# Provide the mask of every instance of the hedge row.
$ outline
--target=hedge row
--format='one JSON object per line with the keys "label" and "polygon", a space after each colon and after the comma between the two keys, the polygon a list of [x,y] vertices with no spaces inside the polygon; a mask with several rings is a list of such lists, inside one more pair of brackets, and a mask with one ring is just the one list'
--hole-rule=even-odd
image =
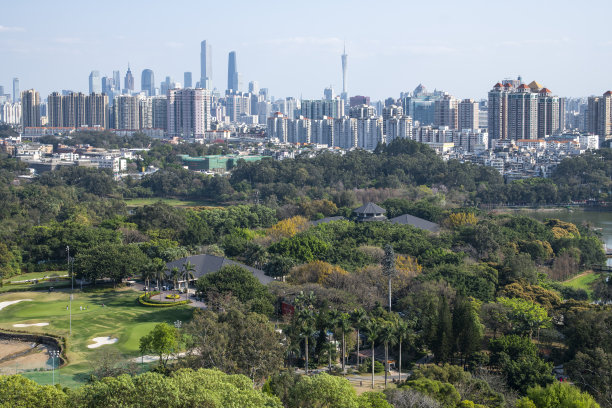
{"label": "hedge row", "polygon": [[173,302],[161,302],[154,300],[150,299],[151,294],[143,294],[138,297],[139,303],[145,306],[158,307],[169,307],[188,304],[192,302],[189,300],[185,300]]}

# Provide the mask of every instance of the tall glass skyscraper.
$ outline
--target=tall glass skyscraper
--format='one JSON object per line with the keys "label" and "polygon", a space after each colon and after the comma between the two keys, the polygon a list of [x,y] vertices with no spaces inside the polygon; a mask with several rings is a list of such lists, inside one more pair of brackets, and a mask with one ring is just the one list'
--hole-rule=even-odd
{"label": "tall glass skyscraper", "polygon": [[200,87],[207,89],[212,89],[212,54],[211,45],[205,40],[201,42],[201,68]]}
{"label": "tall glass skyscraper", "polygon": [[89,79],[89,94],[96,93],[101,93],[101,83],[100,72],[96,70],[90,72]]}
{"label": "tall glass skyscraper", "polygon": [[193,87],[192,76],[192,72],[184,72],[184,85],[183,83],[184,88],[189,88]]}
{"label": "tall glass skyscraper", "polygon": [[15,103],[20,101],[21,99],[20,89],[19,84],[19,78],[13,78],[13,102]]}
{"label": "tall glass skyscraper", "polygon": [[141,90],[147,94],[147,96],[155,96],[155,87],[154,74],[151,69],[143,69],[141,77]]}
{"label": "tall glass skyscraper", "polygon": [[128,91],[128,92],[134,90],[134,80],[129,64],[128,65],[128,69],[125,76],[124,81],[124,89]]}
{"label": "tall glass skyscraper", "polygon": [[228,84],[227,89],[234,91],[239,91],[239,75],[237,71],[236,51],[232,51],[229,53],[228,66]]}

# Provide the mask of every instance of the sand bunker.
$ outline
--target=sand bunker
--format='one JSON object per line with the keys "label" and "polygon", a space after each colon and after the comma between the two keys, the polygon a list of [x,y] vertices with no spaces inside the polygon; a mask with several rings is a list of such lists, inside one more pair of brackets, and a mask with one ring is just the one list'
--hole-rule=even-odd
{"label": "sand bunker", "polygon": [[23,301],[32,301],[32,299],[18,299],[20,300],[8,301],[0,302],[0,310],[1,310],[6,307]]}
{"label": "sand bunker", "polygon": [[24,327],[37,326],[41,327],[43,326],[47,326],[50,324],[47,322],[43,322],[39,323],[21,324],[14,324],[13,327],[23,328]]}
{"label": "sand bunker", "polygon": [[105,337],[97,337],[92,339],[94,343],[87,346],[87,347],[91,349],[93,348],[97,348],[103,345],[112,344],[117,342],[118,340],[117,338]]}

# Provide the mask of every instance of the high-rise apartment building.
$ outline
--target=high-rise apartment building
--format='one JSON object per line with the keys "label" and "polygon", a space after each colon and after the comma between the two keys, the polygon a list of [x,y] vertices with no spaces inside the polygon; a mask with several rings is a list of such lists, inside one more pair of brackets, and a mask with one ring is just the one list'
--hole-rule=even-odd
{"label": "high-rise apartment building", "polygon": [[183,85],[185,88],[189,88],[193,87],[192,74],[192,72],[184,72],[184,81]]}
{"label": "high-rise apartment building", "polygon": [[85,112],[86,96],[82,93],[69,92],[62,97],[63,127],[73,127],[77,128],[86,125]]}
{"label": "high-rise apartment building", "polygon": [[58,92],[54,92],[47,97],[47,125],[51,127],[63,127],[62,101],[62,94]]}
{"label": "high-rise apartment building", "polygon": [[601,97],[589,97],[588,100],[586,116],[586,128],[588,132],[599,136],[600,144],[608,139],[612,138],[612,91],[608,91]]}
{"label": "high-rise apartment building", "polygon": [[6,102],[0,105],[0,122],[8,124],[17,126],[17,125],[21,124],[21,103],[12,103]]}
{"label": "high-rise apartment building", "polygon": [[227,90],[229,91],[240,92],[239,85],[239,75],[237,69],[236,51],[230,51],[228,59],[228,81]]}
{"label": "high-rise apartment building", "polygon": [[508,99],[509,89],[500,83],[496,83],[493,88],[488,94],[488,127],[489,139],[493,140],[504,139],[508,139]]}
{"label": "high-rise apartment building", "polygon": [[167,129],[167,111],[168,105],[166,95],[162,96],[157,96],[153,98],[152,103],[153,125],[153,129]]}
{"label": "high-rise apartment building", "polygon": [[143,69],[141,76],[141,90],[148,96],[155,96],[155,83],[154,74],[151,69]]}
{"label": "high-rise apartment building", "polygon": [[22,92],[20,96],[21,103],[22,109],[22,128],[31,127],[41,127],[41,105],[40,96],[38,92],[34,89],[30,89]]}
{"label": "high-rise apartment building", "polygon": [[92,127],[109,128],[108,96],[105,94],[90,94],[85,97],[85,121],[88,127]]}
{"label": "high-rise apartment building", "polygon": [[127,95],[119,95],[114,98],[112,110],[112,129],[129,130],[140,130],[139,115],[139,97]]}
{"label": "high-rise apartment building", "polygon": [[204,137],[205,132],[210,130],[211,100],[211,93],[209,90],[200,88],[187,88],[183,89],[173,89],[168,91],[167,106],[167,131],[169,136],[199,137]]}
{"label": "high-rise apartment building", "polygon": [[128,64],[128,69],[125,76],[124,81],[124,89],[129,93],[134,90],[134,78],[131,72],[130,66]]}
{"label": "high-rise apartment building", "polygon": [[451,129],[458,129],[458,110],[459,100],[449,94],[445,94],[442,98],[435,101],[434,104],[434,126],[447,126]]}
{"label": "high-rise apartment building", "polygon": [[212,52],[211,45],[205,40],[201,42],[201,73],[199,86],[202,88],[212,90]]}
{"label": "high-rise apartment building", "polygon": [[13,78],[13,102],[15,103],[20,102],[21,98],[21,95],[19,82],[19,78]]}
{"label": "high-rise apartment building", "polygon": [[315,120],[320,120],[324,117],[339,118],[344,116],[344,102],[339,98],[326,100],[305,100],[301,101],[300,115],[304,117]]}
{"label": "high-rise apartment building", "polygon": [[100,93],[101,91],[101,81],[100,72],[96,70],[90,72],[89,79],[89,93]]}
{"label": "high-rise apartment building", "polygon": [[524,139],[538,139],[538,94],[531,91],[529,85],[521,84],[518,88],[516,92],[511,92],[508,96],[508,137],[513,140]]}
{"label": "high-rise apartment building", "polygon": [[559,103],[559,99],[557,96],[553,96],[551,91],[546,88],[542,88],[538,93],[538,140],[550,136],[552,136],[559,131],[559,116],[560,118],[559,110],[560,108]]}
{"label": "high-rise apartment building", "polygon": [[471,99],[464,99],[459,103],[458,108],[458,128],[456,128],[460,130],[467,129],[479,129],[479,103]]}

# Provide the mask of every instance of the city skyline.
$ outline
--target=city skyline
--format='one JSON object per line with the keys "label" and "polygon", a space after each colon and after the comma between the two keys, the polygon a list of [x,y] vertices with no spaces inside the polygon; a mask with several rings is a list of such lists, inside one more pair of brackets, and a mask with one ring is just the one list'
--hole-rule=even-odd
{"label": "city skyline", "polygon": [[[607,61],[612,59],[612,41],[608,40],[606,16],[612,7],[608,2],[596,1],[577,7],[570,1],[518,2],[511,8],[479,1],[430,5],[383,1],[366,14],[353,2],[341,1],[325,5],[327,12],[321,16],[317,0],[297,18],[292,7],[268,9],[265,17],[275,24],[260,23],[260,7],[247,2],[237,2],[231,21],[207,21],[204,29],[196,29],[197,9],[221,16],[228,7],[219,4],[191,5],[194,11],[183,17],[187,20],[170,33],[158,31],[155,23],[178,15],[176,11],[163,15],[160,2],[152,2],[141,23],[109,30],[104,20],[116,2],[112,1],[107,9],[96,8],[96,20],[80,19],[78,15],[91,11],[89,5],[71,11],[74,24],[54,25],[54,36],[49,37],[46,31],[56,15],[73,2],[62,2],[57,7],[35,0],[36,14],[25,4],[7,4],[0,20],[0,51],[10,63],[0,66],[0,84],[7,89],[14,77],[20,78],[21,89],[38,89],[43,96],[64,89],[87,91],[89,72],[98,70],[101,76],[109,76],[118,68],[123,75],[129,60],[136,81],[135,89],[140,89],[140,74],[144,68],[152,69],[158,78],[172,77],[181,80],[184,72],[200,72],[201,42],[205,39],[215,50],[211,68],[218,73],[227,71],[227,54],[234,49],[240,56],[240,69],[245,83],[256,81],[276,97],[322,98],[324,88],[342,89],[341,56],[345,39],[350,62],[348,70],[349,95],[369,95],[374,100],[398,96],[422,83],[430,89],[442,89],[460,98],[484,99],[492,84],[500,78],[522,76],[528,80],[545,81],[556,94],[570,97],[599,95],[612,87],[612,82],[606,71]],[[223,93],[227,78],[219,74],[213,78],[213,86]],[[139,4],[122,4],[122,13],[140,12]],[[385,27],[398,27],[399,36],[391,29],[377,30],[376,20],[383,17]],[[242,27],[246,28],[232,33],[228,26]],[[45,70],[40,69],[40,60],[45,60]],[[302,28],[296,22],[309,21]]]}

